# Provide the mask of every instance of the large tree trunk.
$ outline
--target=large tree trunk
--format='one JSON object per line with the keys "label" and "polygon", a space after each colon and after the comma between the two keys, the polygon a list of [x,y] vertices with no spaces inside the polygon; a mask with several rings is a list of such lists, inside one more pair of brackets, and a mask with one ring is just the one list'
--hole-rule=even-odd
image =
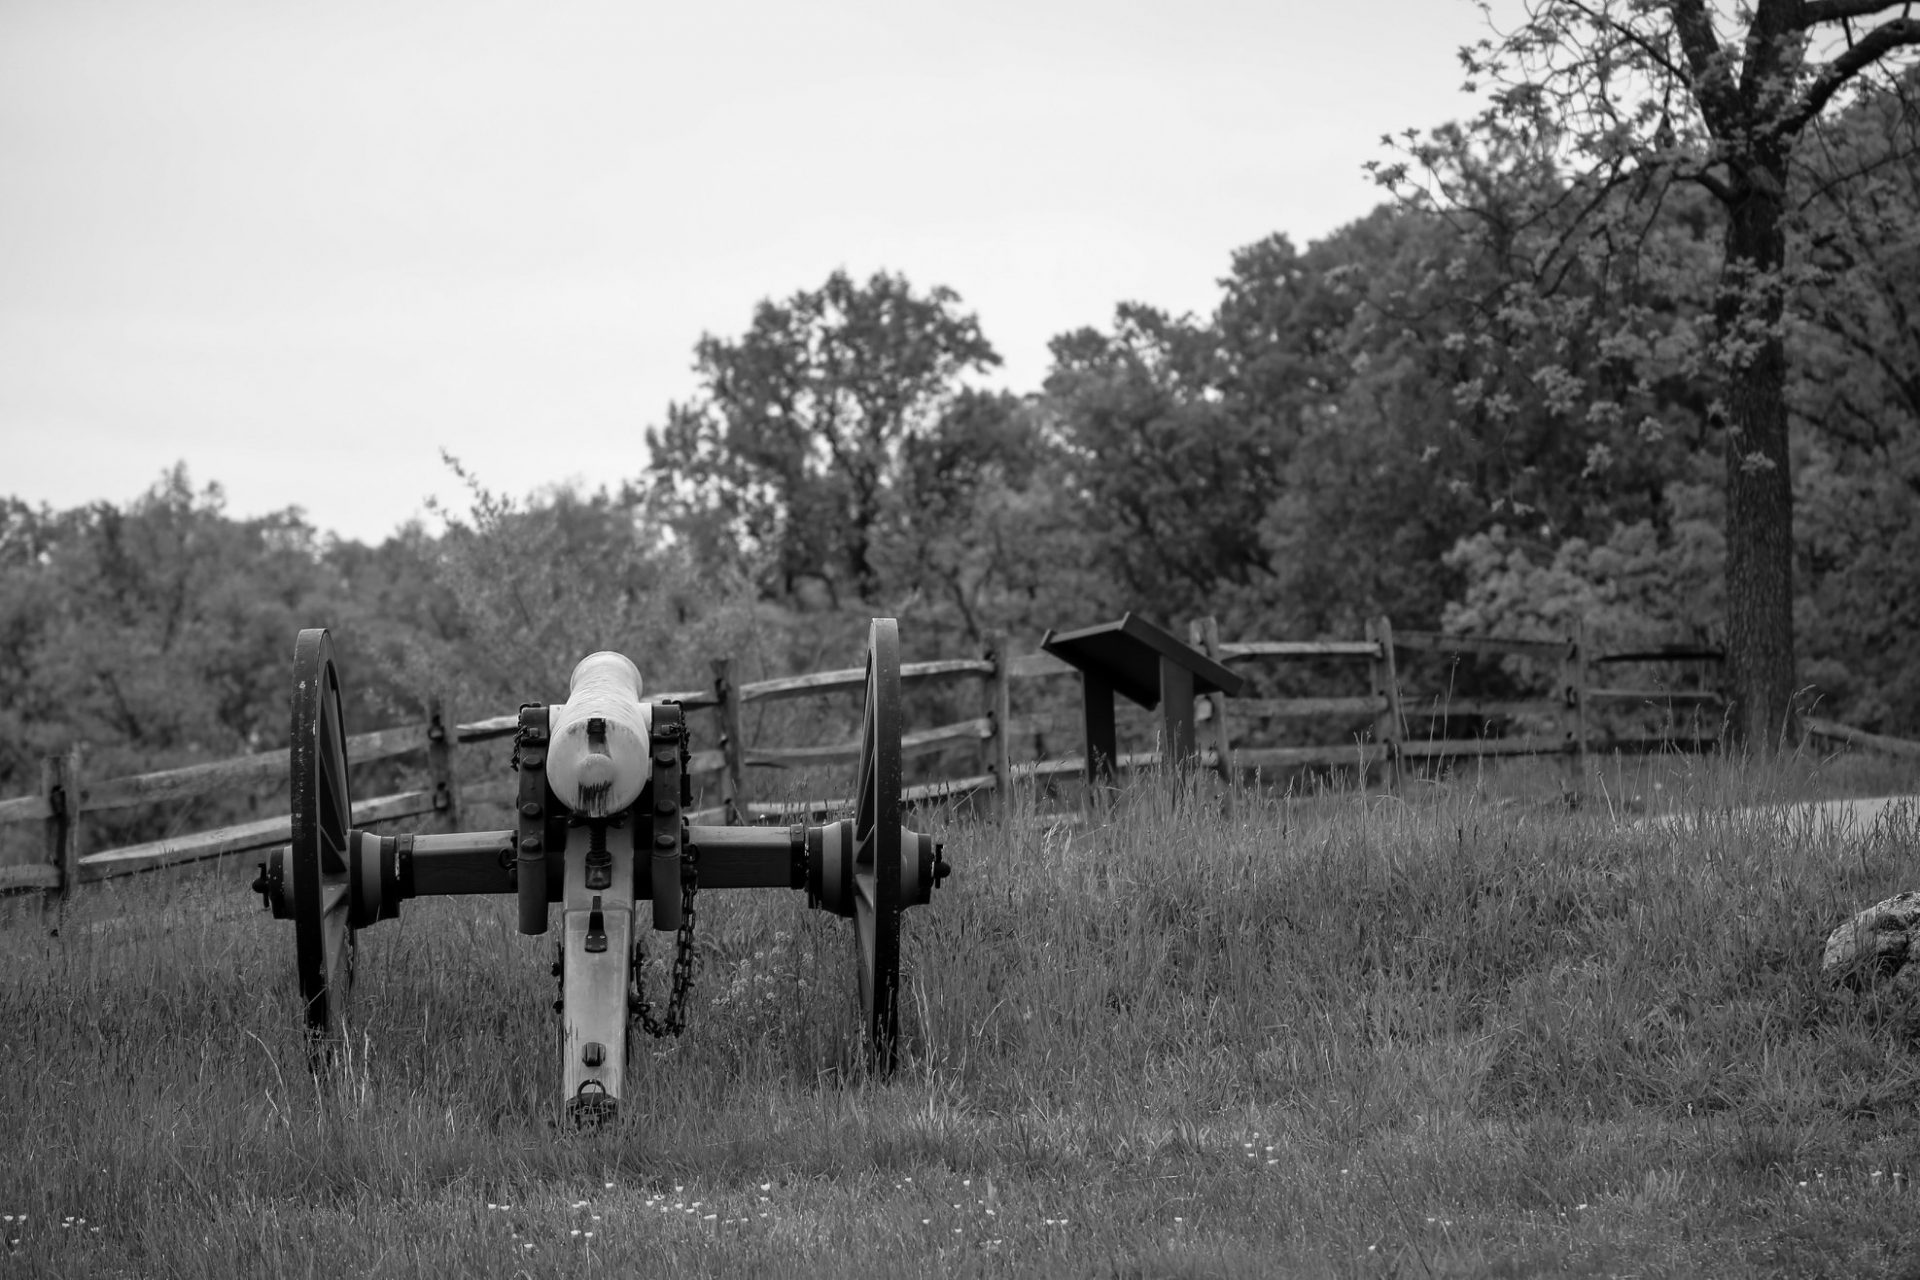
{"label": "large tree trunk", "polygon": [[1717,309],[1721,340],[1728,351],[1725,446],[1727,474],[1726,544],[1727,674],[1732,705],[1728,727],[1736,744],[1766,755],[1799,737],[1792,702],[1794,682],[1791,486],[1786,399],[1786,356],[1780,330],[1783,304],[1780,270],[1784,262],[1783,200],[1787,165],[1784,154],[1764,157],[1738,177],[1726,235],[1725,270]]}

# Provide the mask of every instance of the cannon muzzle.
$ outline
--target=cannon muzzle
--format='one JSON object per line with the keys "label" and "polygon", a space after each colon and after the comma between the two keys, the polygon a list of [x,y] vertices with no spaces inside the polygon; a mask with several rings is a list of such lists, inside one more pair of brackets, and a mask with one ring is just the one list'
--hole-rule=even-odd
{"label": "cannon muzzle", "polygon": [[650,777],[651,708],[641,700],[642,680],[636,665],[622,654],[602,650],[583,659],[572,672],[567,703],[551,708],[547,776],[556,797],[572,811],[588,818],[605,818],[627,809],[638,798]]}

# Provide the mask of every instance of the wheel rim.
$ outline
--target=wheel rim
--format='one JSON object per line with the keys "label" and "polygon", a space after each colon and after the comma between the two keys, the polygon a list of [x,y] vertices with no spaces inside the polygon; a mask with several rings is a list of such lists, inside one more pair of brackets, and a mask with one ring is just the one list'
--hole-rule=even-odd
{"label": "wheel rim", "polygon": [[354,936],[348,920],[351,897],[351,805],[340,684],[328,633],[323,628],[300,631],[295,651],[290,764],[292,820],[291,856],[298,973],[308,1033],[331,1041],[344,1037],[346,1005],[352,974]]}
{"label": "wheel rim", "polygon": [[900,885],[900,671],[897,623],[892,619],[874,619],[870,627],[865,708],[863,716],[859,779],[854,826],[854,913],[860,995],[872,1065],[884,1075],[895,1065],[898,1016]]}

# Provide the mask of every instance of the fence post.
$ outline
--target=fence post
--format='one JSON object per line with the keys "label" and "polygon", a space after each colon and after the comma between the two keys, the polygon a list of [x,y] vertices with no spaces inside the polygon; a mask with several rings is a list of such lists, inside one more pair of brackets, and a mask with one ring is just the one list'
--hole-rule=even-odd
{"label": "fence post", "polygon": [[1571,746],[1572,790],[1576,793],[1581,789],[1585,775],[1585,760],[1588,747],[1585,708],[1587,673],[1584,616],[1575,619],[1568,641],[1568,652],[1563,662],[1562,679],[1564,707],[1563,719]]}
{"label": "fence post", "polygon": [[996,631],[988,635],[985,658],[993,664],[993,671],[987,680],[987,713],[992,735],[983,740],[984,770],[994,775],[995,812],[1003,821],[1010,815],[1012,800],[1010,682],[1006,632]]}
{"label": "fence post", "polygon": [[46,858],[59,877],[57,887],[47,891],[42,900],[43,913],[58,912],[71,899],[77,887],[82,793],[83,750],[75,743],[66,754],[42,758],[41,793],[48,806],[49,815],[46,821]]}
{"label": "fence post", "polygon": [[[1238,774],[1233,764],[1225,710],[1227,699],[1223,693],[1215,691],[1204,696],[1209,707],[1210,733],[1216,758],[1216,771],[1225,785],[1226,814],[1231,820],[1234,810],[1234,792]],[[1217,620],[1212,614],[1189,623],[1189,640],[1210,658],[1218,662],[1220,642]]]}
{"label": "fence post", "polygon": [[730,659],[716,658],[711,660],[722,730],[721,747],[726,762],[722,785],[725,820],[728,825],[750,825],[744,778],[744,745],[742,738],[739,691],[730,680]]}
{"label": "fence post", "polygon": [[428,766],[432,784],[434,810],[440,819],[444,830],[452,832],[461,830],[461,811],[454,757],[457,744],[457,726],[442,695],[434,694],[428,700]]}
{"label": "fence post", "polygon": [[1370,692],[1385,702],[1376,718],[1376,736],[1386,751],[1382,774],[1384,783],[1390,790],[1397,787],[1404,727],[1392,630],[1389,617],[1381,615],[1366,624],[1365,638],[1378,646],[1378,654],[1369,659]]}

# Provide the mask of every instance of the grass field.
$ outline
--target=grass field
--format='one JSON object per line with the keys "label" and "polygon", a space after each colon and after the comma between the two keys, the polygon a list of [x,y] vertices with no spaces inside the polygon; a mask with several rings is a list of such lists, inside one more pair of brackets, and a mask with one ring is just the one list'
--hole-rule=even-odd
{"label": "grass field", "polygon": [[[353,1046],[330,1078],[310,1076],[294,1014],[291,926],[270,920],[243,887],[251,868],[149,877],[84,892],[52,939],[29,903],[0,907],[1,1275],[89,1276],[1586,1276],[1920,1276],[1920,1010],[1827,990],[1816,971],[1825,932],[1856,909],[1920,882],[1920,818],[1899,805],[1863,834],[1745,805],[1832,792],[1915,789],[1910,779],[1803,761],[1766,772],[1664,757],[1596,772],[1578,808],[1487,778],[1408,786],[1400,796],[1240,797],[1236,812],[1149,783],[1102,815],[943,827],[957,876],[907,922],[908,1064],[889,1085],[862,1080],[853,1051],[848,927],[781,893],[716,894],[702,903],[702,971],[686,1039],[637,1049],[635,1105],[615,1128],[578,1135],[553,1124],[552,941],[518,936],[509,900],[428,901],[361,935]],[[1634,821],[1648,807],[1682,814],[1671,827]]]}

